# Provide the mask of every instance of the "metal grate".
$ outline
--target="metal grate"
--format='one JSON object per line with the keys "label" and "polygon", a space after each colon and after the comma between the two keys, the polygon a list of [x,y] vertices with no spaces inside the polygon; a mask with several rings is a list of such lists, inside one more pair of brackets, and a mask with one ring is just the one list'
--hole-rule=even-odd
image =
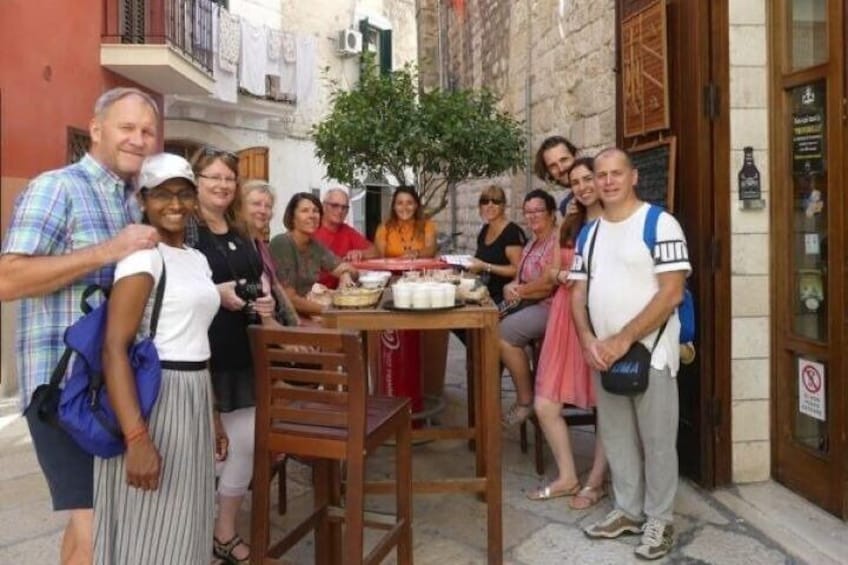
{"label": "metal grate", "polygon": [[120,7],[121,43],[141,44],[145,43],[145,0],[121,0]]}
{"label": "metal grate", "polygon": [[87,152],[89,148],[91,139],[87,131],[76,128],[67,127],[67,164],[78,162]]}

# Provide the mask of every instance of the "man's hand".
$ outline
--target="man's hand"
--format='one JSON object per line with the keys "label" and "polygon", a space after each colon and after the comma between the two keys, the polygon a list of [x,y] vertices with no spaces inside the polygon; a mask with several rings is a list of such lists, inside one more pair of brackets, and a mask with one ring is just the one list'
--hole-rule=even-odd
{"label": "man's hand", "polygon": [[116,262],[136,251],[140,250],[153,248],[160,240],[157,230],[151,226],[138,224],[132,224],[122,229],[115,237],[106,242],[105,246],[109,258],[109,262]]}
{"label": "man's hand", "polygon": [[161,471],[161,457],[149,436],[146,433],[143,437],[128,444],[125,456],[125,465],[128,485],[145,490],[158,490]]}
{"label": "man's hand", "polygon": [[625,355],[633,343],[633,341],[619,333],[612,336],[600,342],[600,347],[601,357],[607,366],[611,366],[619,359]]}

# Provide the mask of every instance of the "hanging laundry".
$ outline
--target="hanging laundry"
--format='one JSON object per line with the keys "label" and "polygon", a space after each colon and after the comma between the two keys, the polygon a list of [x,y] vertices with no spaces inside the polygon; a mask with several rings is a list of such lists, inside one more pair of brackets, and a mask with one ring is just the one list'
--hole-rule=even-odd
{"label": "hanging laundry", "polygon": [[289,32],[282,32],[281,37],[281,56],[279,76],[279,92],[292,100],[296,99],[297,87],[297,77],[296,72],[297,50],[296,39],[294,34]]}
{"label": "hanging laundry", "polygon": [[214,90],[212,96],[226,102],[237,103],[237,90],[238,86],[236,73],[225,70],[221,65],[221,57],[216,55],[220,53],[219,29],[219,12],[225,12],[223,8],[218,9],[216,6],[212,13],[212,42],[213,58],[213,68]]}
{"label": "hanging laundry", "polygon": [[263,26],[256,26],[245,20],[242,20],[240,69],[239,76],[239,86],[254,95],[264,97],[267,91],[266,82],[267,52],[267,28]]}
{"label": "hanging laundry", "polygon": [[270,62],[278,64],[281,58],[282,52],[282,32],[278,30],[268,28],[267,49],[267,57]]}
{"label": "hanging laundry", "polygon": [[316,58],[317,54],[317,42],[315,37],[311,35],[298,35],[296,43],[297,47],[296,81],[297,85],[296,97],[298,104],[305,107],[312,103],[315,92],[316,72],[318,71]]}
{"label": "hanging laundry", "polygon": [[218,58],[221,69],[236,74],[240,55],[241,43],[241,36],[240,17],[231,14],[226,10],[221,7],[219,15],[218,34],[219,41]]}

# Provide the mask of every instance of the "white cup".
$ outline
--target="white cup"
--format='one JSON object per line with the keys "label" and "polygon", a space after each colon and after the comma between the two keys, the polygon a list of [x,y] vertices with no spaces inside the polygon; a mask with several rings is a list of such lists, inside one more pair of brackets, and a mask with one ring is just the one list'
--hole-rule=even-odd
{"label": "white cup", "polygon": [[456,297],[456,292],[457,288],[453,283],[447,283],[442,286],[442,307],[450,307],[454,306]]}
{"label": "white cup", "polygon": [[412,305],[412,298],[413,288],[411,284],[405,283],[398,283],[392,286],[392,293],[394,305],[400,308],[410,308]]}
{"label": "white cup", "polygon": [[464,277],[459,279],[459,286],[462,290],[466,292],[471,291],[474,287],[476,283],[476,278]]}
{"label": "white cup", "polygon": [[432,295],[430,285],[425,283],[417,283],[412,285],[412,308],[417,309],[427,309],[431,307],[432,301]]}

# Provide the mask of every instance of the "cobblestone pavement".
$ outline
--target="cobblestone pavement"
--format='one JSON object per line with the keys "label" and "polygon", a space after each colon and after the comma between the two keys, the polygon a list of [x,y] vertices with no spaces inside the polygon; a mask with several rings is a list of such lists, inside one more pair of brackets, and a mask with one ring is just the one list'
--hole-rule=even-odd
{"label": "cobblestone pavement", "polygon": [[[708,492],[684,480],[678,491],[675,518],[676,546],[663,563],[770,564],[811,564],[848,563],[848,526],[771,481]],[[504,503],[503,511],[505,564],[528,565],[579,563],[615,564],[637,562],[632,553],[639,537],[608,541],[590,541],[581,530],[613,507],[608,496],[597,507],[584,511],[570,511],[565,498],[533,503],[525,495],[543,481],[534,472],[531,458],[519,451],[516,431],[505,432],[503,453]],[[12,400],[0,400],[0,564],[42,565],[57,562],[58,545],[65,518],[51,512],[47,488],[39,470],[26,427]],[[485,505],[472,495],[418,495],[413,502],[415,563],[439,565],[477,564],[485,562]],[[415,477],[473,474],[473,458],[462,441],[452,441],[415,446]],[[289,513],[272,517],[272,535],[281,531],[305,513],[311,502],[308,468],[292,461],[289,465]],[[465,393],[460,370],[464,366],[461,347],[452,341],[446,389],[447,408],[439,417],[443,423],[459,422],[464,416]],[[572,436],[579,469],[587,471],[594,439],[591,430],[574,429]],[[312,563],[312,541],[308,538],[293,550],[289,563]],[[388,476],[391,461],[381,452],[369,467],[369,475]],[[372,498],[368,506],[377,510],[392,505],[389,497]],[[242,513],[242,531],[247,534],[249,508]],[[553,473],[550,453],[546,454],[547,473]],[[509,390],[504,392],[504,404],[512,399]]]}

